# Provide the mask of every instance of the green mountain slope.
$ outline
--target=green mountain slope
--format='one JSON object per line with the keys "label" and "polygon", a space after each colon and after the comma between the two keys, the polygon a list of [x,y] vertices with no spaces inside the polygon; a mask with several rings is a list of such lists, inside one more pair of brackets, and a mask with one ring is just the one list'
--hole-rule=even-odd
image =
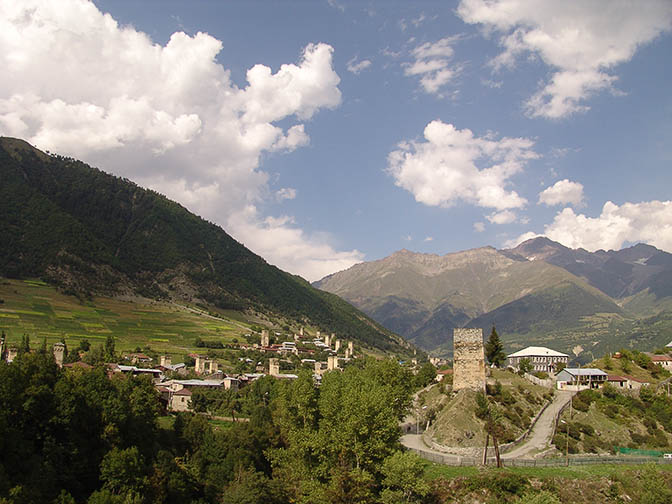
{"label": "green mountain slope", "polygon": [[308,282],[270,265],[232,238],[220,228],[189,212],[185,208],[157,193],[141,188],[129,181],[112,176],[74,159],[44,154],[21,140],[1,138],[0,146],[0,275],[15,278],[39,277],[60,287],[62,291],[84,297],[94,294],[139,294],[152,298],[198,302],[223,309],[250,310],[279,315],[298,324],[309,323],[346,338],[354,338],[373,347],[396,351],[407,345],[401,338],[381,326],[335,295],[312,288]]}
{"label": "green mountain slope", "polygon": [[605,296],[590,291],[572,282],[564,282],[523,297],[471,320],[467,325],[474,327],[488,327],[494,325],[502,332],[519,334],[547,332],[558,327],[570,328],[580,326],[582,318],[599,313],[614,313],[619,314],[623,313],[614,303]]}

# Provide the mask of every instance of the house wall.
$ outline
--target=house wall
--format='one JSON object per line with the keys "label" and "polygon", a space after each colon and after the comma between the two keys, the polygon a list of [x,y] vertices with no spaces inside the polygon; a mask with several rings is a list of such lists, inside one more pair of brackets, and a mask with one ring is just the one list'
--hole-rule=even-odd
{"label": "house wall", "polygon": [[177,395],[173,394],[170,401],[170,409],[173,411],[190,411],[190,400],[191,400],[190,396],[184,395]]}

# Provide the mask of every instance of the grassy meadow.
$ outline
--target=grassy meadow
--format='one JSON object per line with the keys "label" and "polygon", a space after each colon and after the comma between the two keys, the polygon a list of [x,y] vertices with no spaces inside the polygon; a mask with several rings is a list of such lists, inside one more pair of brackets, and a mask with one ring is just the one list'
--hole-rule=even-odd
{"label": "grassy meadow", "polygon": [[62,294],[52,287],[38,280],[18,280],[0,279],[0,329],[6,333],[8,344],[17,344],[24,334],[30,335],[32,345],[40,344],[46,336],[48,345],[64,338],[69,347],[75,348],[83,338],[92,344],[103,343],[110,334],[115,338],[117,350],[122,351],[148,346],[161,353],[179,355],[196,350],[194,342],[198,336],[205,341],[219,341],[223,343],[232,343],[234,339],[242,342],[242,335],[250,332],[249,324],[232,314],[228,317],[215,318],[196,308],[152,301],[130,301],[97,297],[90,301],[81,302],[78,298]]}

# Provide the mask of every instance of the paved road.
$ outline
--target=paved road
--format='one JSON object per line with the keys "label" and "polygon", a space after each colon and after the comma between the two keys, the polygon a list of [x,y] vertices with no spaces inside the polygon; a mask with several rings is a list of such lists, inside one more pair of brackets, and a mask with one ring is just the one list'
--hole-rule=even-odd
{"label": "paved road", "polygon": [[408,448],[421,450],[425,452],[443,456],[447,460],[453,460],[455,464],[460,462],[460,457],[456,455],[449,454],[432,449],[426,445],[422,439],[422,434],[405,434],[399,439],[402,445]]}
{"label": "paved road", "polygon": [[502,454],[502,458],[509,459],[529,457],[532,451],[540,452],[549,447],[555,426],[555,420],[563,406],[569,402],[574,394],[573,392],[561,391],[556,390],[553,402],[547,407],[537,421],[527,439],[519,446],[509,452]]}
{"label": "paved road", "polygon": [[[538,453],[550,447],[551,438],[554,430],[556,418],[563,406],[571,400],[573,393],[564,391],[556,391],[553,402],[546,408],[535,424],[530,434],[522,444],[509,452],[502,454],[502,459],[508,459],[531,458],[534,452]],[[434,454],[441,455],[447,459],[452,459],[459,463],[460,457],[456,455],[452,455],[429,448],[424,442],[421,434],[406,434],[401,437],[400,441],[402,445],[408,448],[417,449]],[[489,450],[489,456],[494,455],[494,448],[491,446]]]}

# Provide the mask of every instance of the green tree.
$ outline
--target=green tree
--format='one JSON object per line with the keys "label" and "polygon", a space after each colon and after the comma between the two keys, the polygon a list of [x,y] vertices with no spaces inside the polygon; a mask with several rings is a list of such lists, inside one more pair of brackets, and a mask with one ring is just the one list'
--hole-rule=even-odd
{"label": "green tree", "polygon": [[533,367],[531,362],[529,358],[524,358],[519,361],[518,367],[520,372],[523,373],[528,373],[532,371]]}
{"label": "green tree", "polygon": [[503,345],[496,330],[495,326],[493,326],[488,340],[485,346],[485,353],[489,363],[497,367],[502,367],[506,360],[506,355],[503,350]]}
{"label": "green tree", "polygon": [[103,488],[108,490],[115,494],[134,495],[141,495],[146,485],[144,461],[137,447],[134,446],[126,449],[121,449],[115,448],[106,454],[102,461],[100,468],[100,477],[103,482]]}
{"label": "green tree", "polygon": [[413,503],[422,502],[423,498],[429,494],[430,488],[427,482],[424,478],[424,463],[418,456],[410,452],[397,451],[383,462],[381,471],[383,476],[382,484],[385,488],[381,494],[381,499],[384,504],[409,503]]}
{"label": "green tree", "polygon": [[104,350],[105,360],[112,361],[116,360],[115,341],[114,337],[112,335],[108,335],[105,344]]}
{"label": "green tree", "polygon": [[415,378],[416,387],[423,388],[435,381],[437,371],[435,366],[429,361],[422,365],[417,374]]}
{"label": "green tree", "polygon": [[18,353],[29,353],[30,351],[30,338],[28,334],[23,334],[21,340],[20,344],[18,348]]}

